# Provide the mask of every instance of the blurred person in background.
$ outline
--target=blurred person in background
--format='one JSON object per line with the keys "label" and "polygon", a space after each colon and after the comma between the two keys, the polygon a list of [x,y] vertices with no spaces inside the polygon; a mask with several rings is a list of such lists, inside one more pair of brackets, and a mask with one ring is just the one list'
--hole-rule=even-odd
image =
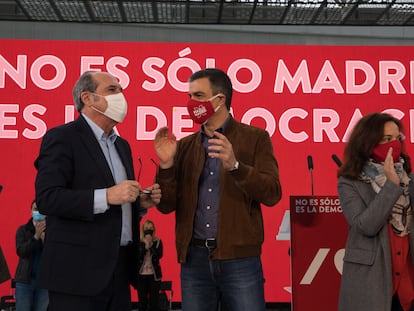
{"label": "blurred person in background", "polygon": [[141,237],[139,245],[139,272],[137,284],[137,289],[139,300],[139,311],[147,311],[145,310],[155,311],[159,311],[159,294],[162,275],[160,260],[163,255],[163,245],[161,240],[156,235],[156,230],[154,222],[151,220],[145,220],[142,225],[140,235]]}
{"label": "blurred person in background", "polygon": [[15,275],[16,289],[15,294],[17,311],[46,311],[48,306],[48,290],[37,287],[37,276],[41,254],[42,254],[45,236],[46,222],[46,217],[39,213],[35,200],[31,204],[31,217],[27,223],[19,227],[16,233],[16,251],[19,258]]}

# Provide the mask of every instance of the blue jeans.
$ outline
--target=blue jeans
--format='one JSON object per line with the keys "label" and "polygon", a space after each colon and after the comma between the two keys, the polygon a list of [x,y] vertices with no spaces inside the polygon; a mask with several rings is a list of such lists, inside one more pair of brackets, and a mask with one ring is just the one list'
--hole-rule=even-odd
{"label": "blue jeans", "polygon": [[264,279],[260,257],[251,257],[229,260],[208,260],[209,251],[206,247],[190,245],[188,252],[186,264],[181,264],[182,311],[210,311],[217,310],[219,300],[225,311],[265,311],[264,286]]}
{"label": "blue jeans", "polygon": [[15,299],[16,297],[16,311],[46,311],[47,309],[49,300],[48,295],[48,291],[45,289],[41,289],[36,287],[36,282],[33,278],[30,283],[26,283],[16,282]]}

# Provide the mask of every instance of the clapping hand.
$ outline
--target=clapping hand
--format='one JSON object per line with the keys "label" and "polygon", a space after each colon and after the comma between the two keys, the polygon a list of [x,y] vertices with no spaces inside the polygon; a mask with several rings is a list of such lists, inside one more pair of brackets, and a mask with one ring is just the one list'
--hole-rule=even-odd
{"label": "clapping hand", "polygon": [[171,133],[170,135],[168,127],[164,127],[159,129],[155,137],[154,144],[155,150],[160,162],[159,163],[160,168],[164,169],[169,168],[173,165],[174,161],[174,157],[177,149],[177,143],[176,136]]}
{"label": "clapping hand", "polygon": [[391,147],[390,147],[387,153],[384,163],[384,173],[387,178],[388,179],[397,185],[400,184],[400,180],[398,176],[394,167],[394,163],[392,155],[393,148]]}

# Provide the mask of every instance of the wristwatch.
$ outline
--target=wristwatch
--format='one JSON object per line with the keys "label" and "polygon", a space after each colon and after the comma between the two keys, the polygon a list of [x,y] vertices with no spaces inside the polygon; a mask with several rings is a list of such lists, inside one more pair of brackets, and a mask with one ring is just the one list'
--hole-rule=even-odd
{"label": "wristwatch", "polygon": [[238,170],[239,166],[239,161],[236,160],[235,164],[234,165],[229,171],[231,172],[237,170]]}

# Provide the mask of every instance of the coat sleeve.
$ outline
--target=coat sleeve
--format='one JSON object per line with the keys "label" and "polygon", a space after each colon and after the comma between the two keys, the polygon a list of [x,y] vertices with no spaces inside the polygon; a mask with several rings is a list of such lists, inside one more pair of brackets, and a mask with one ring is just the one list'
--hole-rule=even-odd
{"label": "coat sleeve", "polygon": [[39,210],[42,214],[76,219],[87,221],[93,221],[93,210],[94,190],[91,186],[85,187],[85,180],[91,180],[87,174],[92,169],[87,167],[86,155],[81,156],[80,152],[73,152],[73,139],[69,135],[65,135],[65,131],[55,128],[47,132],[42,141],[40,149],[39,155],[35,162],[35,166],[38,172],[36,178],[35,184],[36,192],[36,200]]}
{"label": "coat sleeve", "polygon": [[338,190],[341,206],[345,217],[351,229],[356,230],[367,236],[376,236],[387,222],[395,203],[402,193],[402,188],[398,185],[396,185],[390,181],[386,181],[384,186],[377,195],[369,184],[340,177],[338,184]]}
{"label": "coat sleeve", "polygon": [[16,251],[17,255],[21,258],[30,258],[33,254],[37,244],[42,243],[40,239],[38,240],[37,240],[25,230],[25,226],[20,226],[16,233]]}
{"label": "coat sleeve", "polygon": [[157,260],[161,259],[163,255],[163,247],[162,242],[159,238],[156,242],[155,240],[150,250],[153,257],[154,258]]}
{"label": "coat sleeve", "polygon": [[156,208],[162,213],[167,214],[173,212],[176,208],[177,182],[175,176],[176,167],[174,165],[172,168],[164,169],[159,169],[156,176],[156,182],[159,184],[162,191],[162,198],[159,204],[156,205]]}
{"label": "coat sleeve", "polygon": [[[252,138],[249,144],[241,144],[233,145],[236,158],[240,161],[238,170],[229,173],[235,180],[237,185],[253,200],[261,203],[267,206],[273,206],[281,200],[282,194],[282,189],[279,176],[279,169],[277,161],[275,157],[272,143],[268,132],[256,129],[252,134]],[[249,154],[254,157],[250,163],[243,162],[244,156]]]}

